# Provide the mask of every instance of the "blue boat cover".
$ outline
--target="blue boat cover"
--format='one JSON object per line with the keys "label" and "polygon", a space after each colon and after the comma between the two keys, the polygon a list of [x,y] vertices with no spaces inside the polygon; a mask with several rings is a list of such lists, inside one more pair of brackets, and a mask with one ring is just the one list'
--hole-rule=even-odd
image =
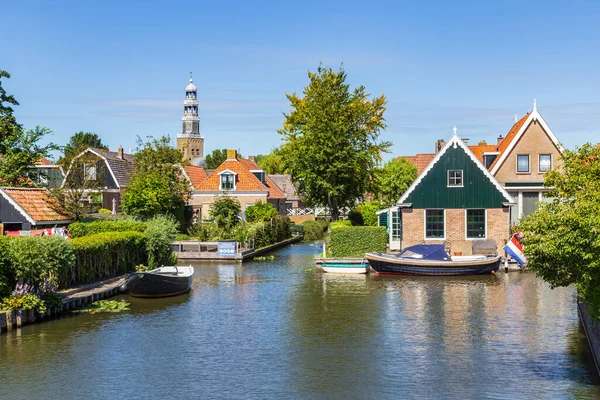
{"label": "blue boat cover", "polygon": [[445,250],[445,246],[442,244],[423,244],[419,245],[415,245],[406,248],[396,257],[401,258],[421,259],[425,260],[434,260],[439,261],[450,260],[450,257]]}

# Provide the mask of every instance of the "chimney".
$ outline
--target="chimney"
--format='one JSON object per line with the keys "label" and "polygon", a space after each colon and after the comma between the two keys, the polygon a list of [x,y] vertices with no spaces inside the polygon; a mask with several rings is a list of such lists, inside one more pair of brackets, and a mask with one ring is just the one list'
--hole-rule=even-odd
{"label": "chimney", "polygon": [[237,160],[237,151],[235,150],[228,149],[227,152],[227,160]]}
{"label": "chimney", "polygon": [[446,143],[443,139],[440,139],[436,141],[435,148],[435,152],[436,154],[444,147]]}
{"label": "chimney", "polygon": [[253,162],[255,161],[255,156],[251,155],[252,156],[248,156],[248,159]]}
{"label": "chimney", "polygon": [[478,146],[483,146],[487,145],[486,141],[484,139],[482,142],[481,140],[478,144]]}
{"label": "chimney", "polygon": [[500,144],[503,140],[504,139],[502,135],[499,135],[497,139],[497,144]]}
{"label": "chimney", "polygon": [[123,147],[121,146],[119,146],[117,153],[118,158],[122,159],[122,160],[124,159],[123,152]]}

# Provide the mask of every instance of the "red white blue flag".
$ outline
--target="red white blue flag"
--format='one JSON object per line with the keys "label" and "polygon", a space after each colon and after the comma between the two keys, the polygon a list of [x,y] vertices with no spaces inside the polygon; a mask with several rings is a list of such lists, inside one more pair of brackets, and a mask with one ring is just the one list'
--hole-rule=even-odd
{"label": "red white blue flag", "polygon": [[513,235],[506,244],[503,249],[505,250],[507,254],[513,258],[521,267],[526,263],[526,258],[523,252],[523,248],[522,246],[516,237],[516,235]]}

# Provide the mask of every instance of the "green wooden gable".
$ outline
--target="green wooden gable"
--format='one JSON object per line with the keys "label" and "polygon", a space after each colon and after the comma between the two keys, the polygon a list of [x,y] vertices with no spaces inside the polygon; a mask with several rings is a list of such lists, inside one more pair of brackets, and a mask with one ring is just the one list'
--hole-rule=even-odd
{"label": "green wooden gable", "polygon": [[[511,201],[510,197],[498,187],[497,183],[491,176],[482,171],[483,166],[470,156],[462,143],[451,143],[461,140],[454,136],[447,146],[446,150],[429,170],[426,169],[418,179],[414,188],[410,188],[402,198],[400,203],[412,203],[412,209],[439,208],[445,209],[460,208],[502,208],[504,203]],[[448,170],[463,170],[463,187],[448,187]]]}

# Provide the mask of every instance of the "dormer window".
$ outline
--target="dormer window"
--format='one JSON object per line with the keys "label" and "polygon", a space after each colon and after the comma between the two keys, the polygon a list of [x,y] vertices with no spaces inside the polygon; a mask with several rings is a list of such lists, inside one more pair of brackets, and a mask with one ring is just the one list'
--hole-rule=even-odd
{"label": "dormer window", "polygon": [[266,180],[265,175],[265,171],[263,170],[252,170],[253,175],[263,184],[265,184]]}
{"label": "dormer window", "polygon": [[97,179],[96,166],[94,163],[84,163],[83,166],[84,170],[84,174],[85,180],[89,181],[93,181]]}
{"label": "dormer window", "polygon": [[463,170],[448,170],[448,182],[447,186],[450,187],[463,187]]}
{"label": "dormer window", "polygon": [[237,174],[235,172],[228,170],[226,170],[219,173],[220,177],[220,190],[234,190],[236,185],[236,178]]}

